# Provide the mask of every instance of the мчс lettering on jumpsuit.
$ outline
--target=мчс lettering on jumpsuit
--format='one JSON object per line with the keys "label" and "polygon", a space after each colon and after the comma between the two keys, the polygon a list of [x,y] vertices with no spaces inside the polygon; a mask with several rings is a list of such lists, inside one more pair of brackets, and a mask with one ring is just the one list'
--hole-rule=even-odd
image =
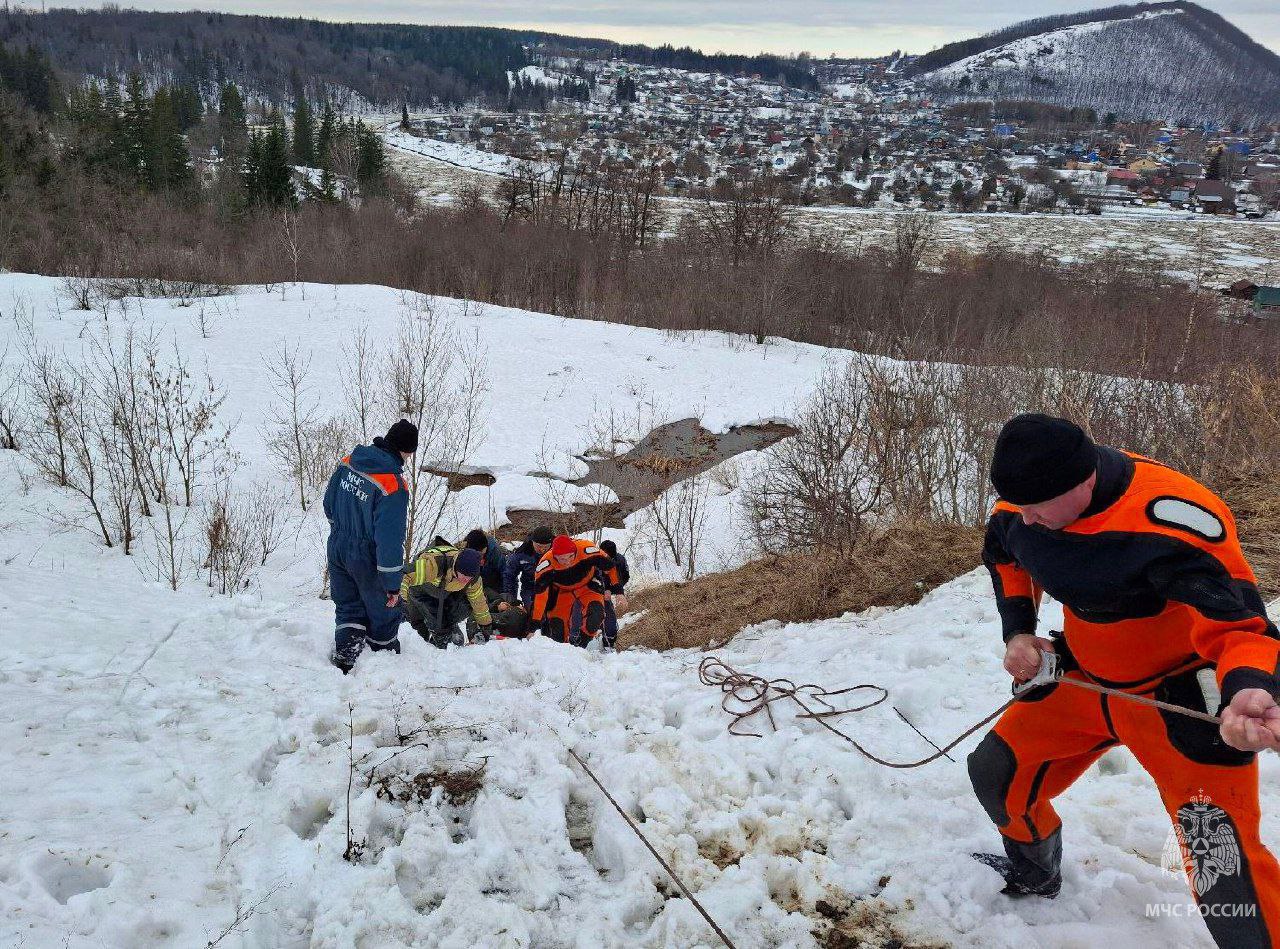
{"label": "\u043c\u0447\u0441 lettering on jumpsuit", "polygon": [[[1064,604],[1064,630],[1054,643],[1067,675],[1214,714],[1244,688],[1263,688],[1276,695],[1280,640],[1267,615],[1226,504],[1193,479],[1150,460],[1099,445],[1098,478],[1091,503],[1079,519],[1058,532],[1022,522],[1019,508],[999,501],[988,523],[983,559],[992,575],[1006,642],[1015,634],[1034,633],[1041,590]],[[1216,725],[1075,688],[1051,684],[1011,706],[969,758],[969,771],[980,802],[998,827],[1013,865],[1031,876],[1057,875],[1061,858],[1061,822],[1051,803],[1111,746],[1124,744],[1156,782],[1165,806],[1190,853],[1184,853],[1193,890],[1213,939],[1226,948],[1271,946],[1271,932],[1280,932],[1280,866],[1259,839],[1258,767],[1254,755],[1225,745]]]}
{"label": "\u043c\u0447\u0441 lettering on jumpsuit", "polygon": [[375,440],[374,445],[357,447],[335,470],[324,494],[323,508],[331,526],[327,549],[331,593],[335,607],[335,664],[351,667],[366,641],[372,650],[398,648],[398,629],[403,617],[399,606],[387,607],[388,595],[399,591],[404,571],[403,553],[408,505],[406,489],[402,478],[403,462],[399,453]]}

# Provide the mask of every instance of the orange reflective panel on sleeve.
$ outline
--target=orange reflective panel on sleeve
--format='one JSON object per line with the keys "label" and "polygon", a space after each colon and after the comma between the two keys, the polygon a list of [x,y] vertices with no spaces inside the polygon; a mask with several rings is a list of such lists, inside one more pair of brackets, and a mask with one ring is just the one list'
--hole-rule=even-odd
{"label": "orange reflective panel on sleeve", "polygon": [[378,483],[387,495],[394,494],[399,488],[399,479],[397,475],[393,474],[368,474],[365,476]]}
{"label": "orange reflective panel on sleeve", "polygon": [[1037,593],[1033,580],[1027,572],[1015,563],[997,563],[993,565],[1000,577],[1002,592],[1005,597],[1022,597],[1035,598]]}

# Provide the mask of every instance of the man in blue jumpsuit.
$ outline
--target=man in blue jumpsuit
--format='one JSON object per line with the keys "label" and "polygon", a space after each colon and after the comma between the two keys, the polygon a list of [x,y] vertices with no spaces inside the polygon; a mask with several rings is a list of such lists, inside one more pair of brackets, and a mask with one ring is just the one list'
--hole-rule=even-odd
{"label": "man in blue jumpsuit", "polygon": [[399,653],[398,629],[403,617],[399,600],[403,575],[408,492],[402,476],[403,465],[417,449],[418,429],[403,418],[392,426],[385,437],[374,438],[372,446],[359,446],[338,465],[326,489],[323,506],[331,527],[327,548],[330,588],[336,615],[335,647],[330,661],[345,674],[350,672],[366,642],[372,651],[389,650]]}

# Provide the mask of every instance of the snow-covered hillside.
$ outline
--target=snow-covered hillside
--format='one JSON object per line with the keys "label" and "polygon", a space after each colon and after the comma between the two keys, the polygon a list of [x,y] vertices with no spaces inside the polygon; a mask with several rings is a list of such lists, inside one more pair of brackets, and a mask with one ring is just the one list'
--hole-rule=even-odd
{"label": "snow-covered hillside", "polygon": [[[1156,792],[1127,751],[1110,751],[1060,803],[1066,829],[1066,888],[1054,903],[1011,903],[968,853],[996,845],[995,834],[969,789],[962,754],[915,771],[882,770],[822,729],[782,713],[776,735],[731,738],[717,692],[698,684],[698,654],[633,652],[604,656],[537,640],[434,651],[409,632],[403,656],[366,655],[345,679],[327,664],[332,608],[316,596],[320,526],[312,523],[275,555],[255,588],[232,598],[213,595],[197,582],[173,591],[143,576],[132,561],[69,525],[73,500],[33,477],[29,460],[0,451],[0,623],[8,650],[0,671],[0,814],[0,944],[33,947],[241,946],[268,947],[713,947],[719,942],[570,757],[570,747],[597,773],[741,949],[822,946],[832,922],[870,945],[1047,946],[1209,946],[1200,921],[1145,914],[1147,903],[1187,904],[1185,883],[1159,866],[1169,830]],[[497,472],[494,507],[536,497],[535,457],[543,442],[578,451],[588,419],[601,408],[628,409],[645,390],[664,397],[673,414],[698,413],[709,428],[791,413],[833,353],[795,344],[739,345],[712,333],[688,337],[436,300],[485,350],[493,381],[487,438],[474,463]],[[809,625],[753,627],[717,653],[737,669],[837,687],[872,681],[890,689],[891,701],[845,722],[873,751],[905,760],[931,749],[894,714],[895,706],[934,740],[948,739],[1005,701],[1008,681],[999,669],[999,626],[986,579],[976,571],[930,594],[918,606]],[[360,325],[385,335],[414,299],[380,287],[252,287],[212,301],[133,301],[128,319],[172,335],[231,390],[225,410],[247,468],[272,477],[261,429],[271,396],[262,364],[284,339],[311,349],[317,392],[338,389],[337,353]],[[43,343],[75,352],[99,316],[69,309],[55,279],[0,274],[0,353],[26,320]],[[1280,758],[1263,759],[1263,839],[1280,845]],[[460,495],[463,519],[489,511],[487,490],[473,487]],[[431,787],[442,773],[473,776],[476,789]],[[728,543],[731,496],[715,511],[719,536]]]}
{"label": "snow-covered hillside", "polygon": [[1069,25],[1032,30],[1038,20],[1003,31],[1017,37],[1001,43],[999,33],[988,43],[967,40],[982,50],[921,74],[917,82],[943,101],[996,99],[1041,101],[1064,106],[1093,108],[1100,118],[1110,112],[1123,119],[1148,119],[1194,124],[1209,122],[1255,125],[1280,119],[1280,60],[1207,11],[1188,3],[1167,3],[1145,8],[1114,8],[1079,17]]}
{"label": "snow-covered hillside", "polygon": [[[272,288],[241,288],[233,295],[185,300],[128,300],[124,311],[114,304],[108,321],[118,337],[128,325],[142,331],[158,331],[166,347],[176,345],[227,391],[220,417],[233,425],[229,444],[245,463],[240,473],[246,482],[266,478],[289,481],[264,450],[268,417],[280,404],[269,370],[287,349],[310,361],[305,387],[321,418],[343,413],[343,372],[352,349],[362,332],[374,345],[395,340],[399,324],[429,308],[466,348],[478,352],[489,390],[481,399],[483,435],[467,466],[496,475],[493,487],[471,487],[454,496],[455,528],[502,525],[506,508],[546,504],[548,479],[529,475],[545,469],[569,478],[587,472],[574,457],[592,447],[599,427],[610,422],[620,431],[695,416],[712,432],[743,423],[790,417],[815,384],[833,352],[819,347],[774,340],[763,346],[721,333],[673,334],[411,294],[386,288],[298,284]],[[0,273],[0,351],[11,365],[25,358],[23,322],[30,319],[38,342],[74,356],[88,351],[104,323],[98,311],[70,310],[72,304],[58,279]],[[716,535],[707,552],[715,559],[734,560],[733,491],[714,497]],[[567,501],[592,499],[589,489],[560,488]],[[625,546],[627,534],[614,533]]]}
{"label": "snow-covered hillside", "polygon": [[513,173],[521,163],[509,156],[487,152],[456,143],[421,137],[404,132],[394,125],[387,125],[382,132],[383,140],[391,147],[472,171],[493,175],[508,175]]}

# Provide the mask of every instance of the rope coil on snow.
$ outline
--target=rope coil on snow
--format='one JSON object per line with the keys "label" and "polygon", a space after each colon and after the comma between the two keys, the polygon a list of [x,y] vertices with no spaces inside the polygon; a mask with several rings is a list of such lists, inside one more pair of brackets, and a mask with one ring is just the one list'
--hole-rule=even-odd
{"label": "rope coil on snow", "polygon": [[[846,733],[829,723],[829,719],[866,710],[884,702],[888,696],[888,690],[873,684],[863,684],[836,690],[829,690],[815,684],[797,684],[786,678],[769,679],[735,670],[717,657],[709,656],[700,661],[698,672],[700,681],[705,685],[719,688],[723,692],[722,709],[732,718],[728,732],[739,737],[762,737],[761,733],[741,731],[740,727],[749,719],[764,711],[772,728],[778,730],[771,706],[779,700],[789,700],[801,709],[798,718],[811,719],[847,742],[866,758],[883,766],[896,769],[912,769],[928,764],[942,757],[976,732],[996,719],[1018,699],[1014,697],[928,757],[913,762],[892,762],[875,755]],[[827,700],[866,690],[879,693],[878,697],[862,705],[850,707],[838,707]],[[826,709],[814,708],[818,703]]]}

